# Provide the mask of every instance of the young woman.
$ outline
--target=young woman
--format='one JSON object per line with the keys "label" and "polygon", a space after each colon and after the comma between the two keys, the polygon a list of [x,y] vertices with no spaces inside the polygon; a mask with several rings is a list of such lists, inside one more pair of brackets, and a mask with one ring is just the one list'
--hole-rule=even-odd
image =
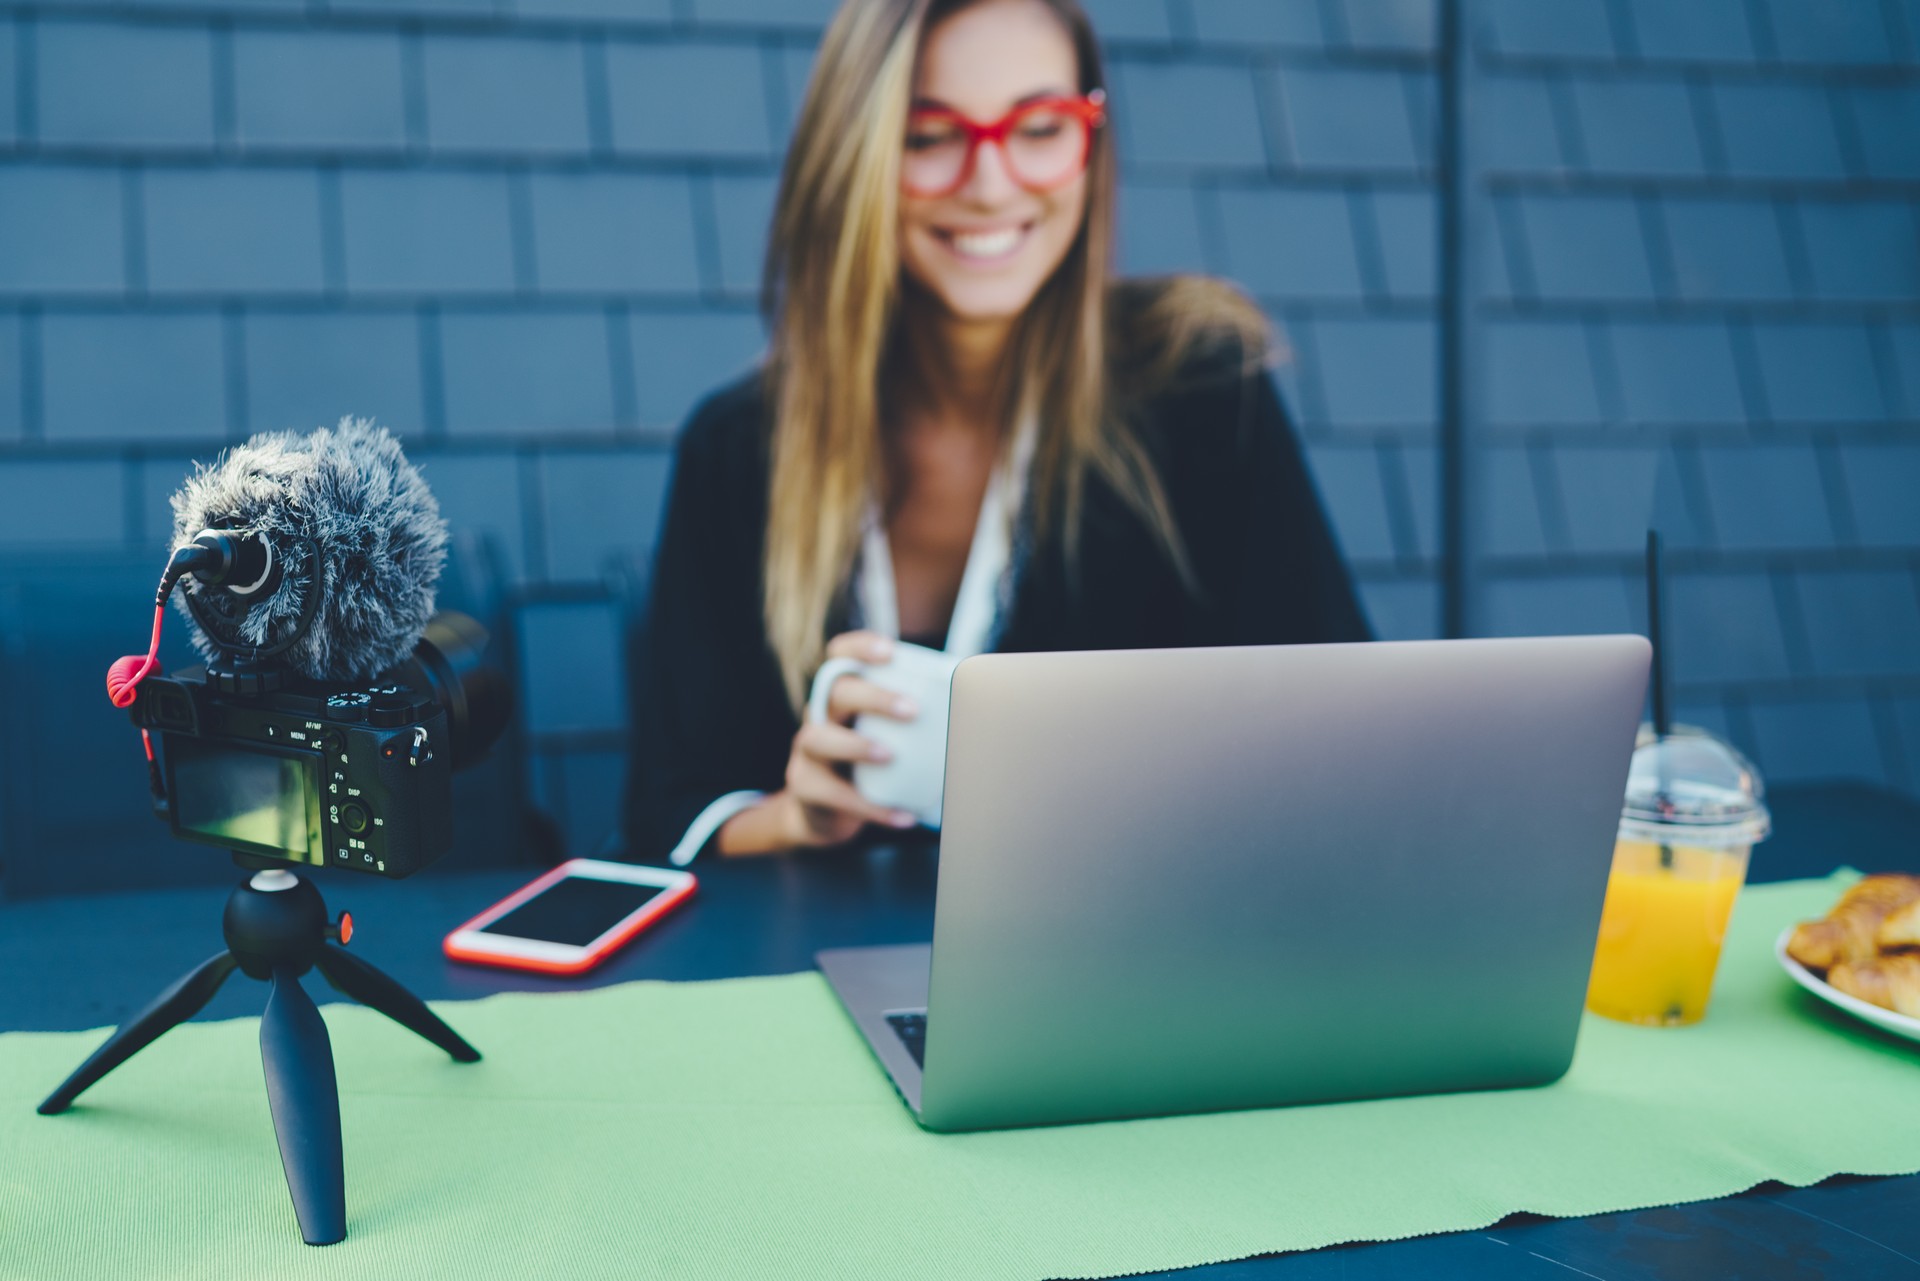
{"label": "young woman", "polygon": [[907,720],[915,710],[877,681],[840,678],[825,722],[801,723],[810,676],[828,655],[885,663],[896,636],[953,653],[1332,641],[1366,638],[1369,629],[1264,365],[1267,336],[1260,313],[1235,290],[1197,277],[1123,284],[1110,278],[1116,160],[1098,46],[1077,0],[847,0],[826,34],[781,179],[764,282],[771,346],[762,369],[700,405],[682,434],[650,592],[649,629],[635,666],[635,739],[627,831],[636,856],[756,853],[845,842],[868,825],[911,827],[912,817],[868,803],[846,777],[849,764],[885,754],[849,726],[861,712]]}

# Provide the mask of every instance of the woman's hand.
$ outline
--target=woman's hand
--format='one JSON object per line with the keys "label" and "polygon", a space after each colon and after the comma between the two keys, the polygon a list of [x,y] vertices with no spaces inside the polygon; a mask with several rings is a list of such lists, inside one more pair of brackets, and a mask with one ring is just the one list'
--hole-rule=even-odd
{"label": "woman's hand", "polygon": [[[872,714],[910,722],[919,712],[912,700],[858,676],[839,677],[830,690],[827,721],[803,723],[793,740],[785,774],[785,788],[724,824],[715,842],[722,854],[766,853],[784,849],[832,845],[851,840],[868,822],[903,830],[916,824],[913,814],[872,804],[859,794],[846,773],[857,762],[883,763],[892,757],[886,748],[855,732],[850,725],[857,715]],[[859,631],[836,635],[827,646],[827,658],[848,658],[874,665],[885,664],[892,656],[894,642],[878,633]]]}

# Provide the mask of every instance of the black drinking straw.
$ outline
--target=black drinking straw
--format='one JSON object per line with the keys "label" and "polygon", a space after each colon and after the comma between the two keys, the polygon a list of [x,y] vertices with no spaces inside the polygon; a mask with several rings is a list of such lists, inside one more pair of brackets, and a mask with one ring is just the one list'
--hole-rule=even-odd
{"label": "black drinking straw", "polygon": [[1645,554],[1648,599],[1649,637],[1652,647],[1652,709],[1654,728],[1657,735],[1664,738],[1670,731],[1666,666],[1666,647],[1664,642],[1662,616],[1662,587],[1660,537],[1656,530],[1648,529]]}
{"label": "black drinking straw", "polygon": [[[1651,687],[1653,723],[1657,741],[1667,736],[1670,730],[1666,653],[1663,630],[1660,538],[1656,530],[1648,529],[1645,554],[1648,600],[1649,639],[1652,647]],[[1666,870],[1673,867],[1672,847],[1663,843],[1660,848],[1660,866]],[[1660,790],[1664,795],[1666,787],[1664,777],[1660,783]]]}

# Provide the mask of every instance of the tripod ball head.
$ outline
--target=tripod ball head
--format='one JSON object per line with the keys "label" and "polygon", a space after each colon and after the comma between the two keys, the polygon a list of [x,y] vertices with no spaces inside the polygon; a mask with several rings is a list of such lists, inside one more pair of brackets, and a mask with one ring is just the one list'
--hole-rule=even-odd
{"label": "tripod ball head", "polygon": [[227,947],[247,975],[256,979],[269,979],[276,968],[287,968],[298,974],[311,969],[328,939],[329,923],[324,899],[312,883],[281,869],[257,873],[230,896],[222,919]]}

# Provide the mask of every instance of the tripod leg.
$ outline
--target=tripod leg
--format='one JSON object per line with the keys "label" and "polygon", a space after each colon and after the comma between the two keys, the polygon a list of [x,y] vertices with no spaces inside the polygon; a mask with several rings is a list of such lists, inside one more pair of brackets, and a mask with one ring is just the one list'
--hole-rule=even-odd
{"label": "tripod leg", "polygon": [[444,1050],[459,1062],[477,1062],[481,1055],[427,1007],[421,1000],[383,972],[342,949],[328,944],[314,962],[326,981],[338,991],[385,1015]]}
{"label": "tripod leg", "polygon": [[282,1162],[303,1239],[309,1245],[335,1244],[346,1236],[344,1173],[338,1091],[329,1038],[319,1011],[291,968],[276,967],[261,1024],[261,1049],[270,1107]]}
{"label": "tripod leg", "polygon": [[53,1115],[66,1110],[82,1092],[170,1029],[193,1016],[204,1007],[238,965],[231,953],[224,952],[206,961],[164,991],[141,1012],[122,1025],[36,1109],[40,1114]]}

